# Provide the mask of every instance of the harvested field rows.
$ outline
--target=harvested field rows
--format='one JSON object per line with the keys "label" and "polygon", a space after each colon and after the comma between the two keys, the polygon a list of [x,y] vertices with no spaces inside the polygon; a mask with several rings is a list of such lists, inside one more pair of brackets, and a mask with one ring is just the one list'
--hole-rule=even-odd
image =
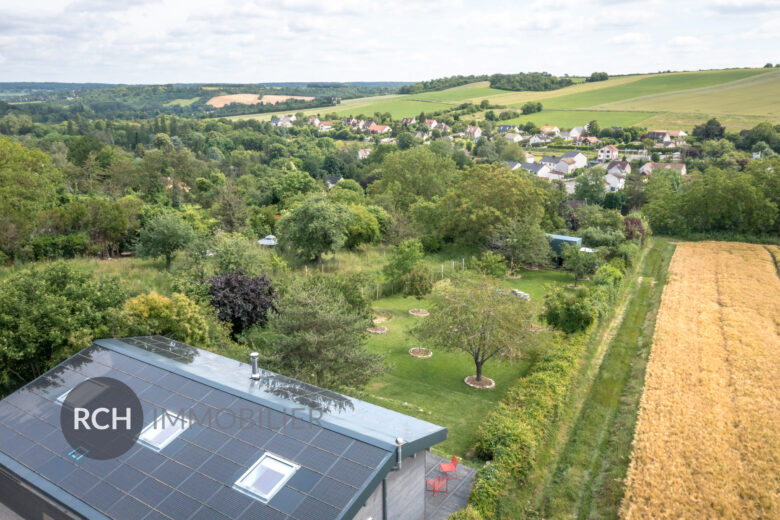
{"label": "harvested field rows", "polygon": [[624,518],[780,518],[780,414],[778,410],[780,391],[780,363],[778,333],[780,325],[780,281],[771,255],[765,246],[734,243],[703,242],[679,244],[670,266],[668,283],[663,293],[634,443],[634,449],[622,511]]}

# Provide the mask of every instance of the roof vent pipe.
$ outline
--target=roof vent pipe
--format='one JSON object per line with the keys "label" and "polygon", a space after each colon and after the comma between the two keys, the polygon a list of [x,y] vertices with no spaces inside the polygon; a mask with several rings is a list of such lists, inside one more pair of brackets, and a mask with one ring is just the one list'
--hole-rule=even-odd
{"label": "roof vent pipe", "polygon": [[404,444],[404,440],[400,437],[396,438],[397,450],[396,454],[397,456],[397,461],[396,468],[397,470],[401,470],[402,464],[402,445]]}
{"label": "roof vent pipe", "polygon": [[251,362],[251,379],[255,380],[259,380],[260,376],[258,365],[258,358],[259,354],[257,352],[253,352],[250,354]]}

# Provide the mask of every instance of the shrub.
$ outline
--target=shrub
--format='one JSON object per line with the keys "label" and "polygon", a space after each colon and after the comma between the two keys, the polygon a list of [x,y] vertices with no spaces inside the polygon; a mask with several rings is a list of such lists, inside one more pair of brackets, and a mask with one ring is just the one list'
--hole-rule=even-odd
{"label": "shrub", "polygon": [[623,232],[614,229],[606,230],[595,227],[589,227],[581,230],[584,246],[593,247],[605,246],[611,248],[617,247],[621,243],[625,242],[625,236]]}
{"label": "shrub", "polygon": [[572,333],[584,330],[594,322],[598,313],[598,307],[589,297],[589,291],[578,291],[573,294],[566,293],[562,288],[554,288],[546,294],[544,302],[544,311],[543,315],[547,323],[566,333]]}
{"label": "shrub", "polygon": [[506,261],[502,256],[491,251],[484,251],[478,259],[473,260],[472,267],[478,271],[478,272],[498,278],[504,277],[508,269]]}
{"label": "shrub", "polygon": [[448,520],[482,520],[482,517],[478,511],[469,505],[464,509],[457,511],[448,517]]}
{"label": "shrub", "polygon": [[211,298],[211,305],[217,310],[219,319],[232,325],[231,333],[234,338],[245,329],[257,323],[261,327],[265,325],[268,312],[276,309],[275,304],[277,296],[270,280],[264,276],[248,277],[240,269],[231,273],[215,275],[208,279],[209,291]]}
{"label": "shrub", "polygon": [[617,257],[622,259],[627,267],[633,267],[635,264],[639,256],[640,250],[639,246],[633,242],[625,242],[618,247],[616,253]]}
{"label": "shrub", "polygon": [[597,271],[594,277],[594,284],[599,285],[607,285],[613,290],[618,288],[623,278],[623,273],[616,267],[609,265],[602,265]]}
{"label": "shrub", "polygon": [[125,302],[121,315],[123,326],[120,336],[163,335],[197,347],[219,349],[229,342],[227,330],[218,323],[215,317],[211,316],[193,301],[183,294],[175,293],[170,298],[152,292],[129,299]]}
{"label": "shrub", "polygon": [[401,283],[403,276],[407,274],[423,257],[423,250],[422,245],[418,239],[409,239],[400,243],[389,256],[388,262],[383,268],[384,275],[393,283]]}
{"label": "shrub", "polygon": [[5,280],[0,281],[0,391],[9,390],[36,377],[82,348],[87,347],[95,337],[111,336],[111,325],[126,296],[124,289],[116,279],[97,279],[92,275],[79,272],[62,262],[22,269]]}

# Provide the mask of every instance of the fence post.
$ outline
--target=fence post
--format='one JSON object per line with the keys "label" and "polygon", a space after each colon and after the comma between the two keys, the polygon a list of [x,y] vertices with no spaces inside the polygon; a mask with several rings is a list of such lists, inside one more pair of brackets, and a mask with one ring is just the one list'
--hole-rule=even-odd
{"label": "fence post", "polygon": [[376,298],[378,301],[379,297],[379,284],[376,284]]}
{"label": "fence post", "polygon": [[441,267],[441,279],[443,279],[444,273],[444,265],[442,262]]}
{"label": "fence post", "polygon": [[465,270],[465,258],[462,258],[462,270]]}

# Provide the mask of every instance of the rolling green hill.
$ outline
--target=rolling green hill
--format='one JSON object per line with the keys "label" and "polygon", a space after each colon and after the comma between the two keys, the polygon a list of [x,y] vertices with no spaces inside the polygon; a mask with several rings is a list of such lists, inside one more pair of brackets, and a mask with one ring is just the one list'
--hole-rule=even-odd
{"label": "rolling green hill", "polygon": [[[346,101],[339,106],[307,110],[307,114],[335,112],[341,116],[389,112],[395,118],[415,116],[422,111],[428,113],[454,107],[464,102],[478,103],[486,98],[491,104],[517,108],[527,101],[541,101],[544,107],[542,112],[521,117],[508,121],[514,124],[531,121],[537,124],[551,124],[567,128],[584,124],[596,118],[602,126],[619,126],[640,125],[650,127],[669,127],[689,129],[713,116],[718,118],[732,130],[749,128],[762,121],[780,122],[780,71],[772,69],[727,69],[719,70],[639,75],[615,77],[603,82],[581,83],[557,90],[538,92],[511,92],[490,88],[486,81],[440,91],[406,95],[360,98]],[[236,117],[268,120],[276,113]],[[484,117],[483,112],[472,116],[478,120]]]}

